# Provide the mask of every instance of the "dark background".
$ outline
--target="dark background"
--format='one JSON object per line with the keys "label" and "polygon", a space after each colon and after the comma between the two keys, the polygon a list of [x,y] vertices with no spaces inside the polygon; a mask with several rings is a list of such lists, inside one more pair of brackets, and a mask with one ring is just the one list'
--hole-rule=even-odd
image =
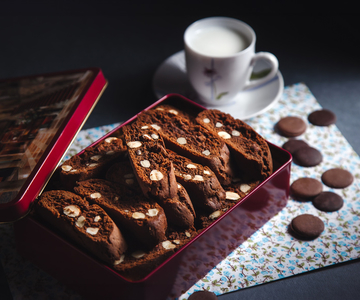
{"label": "dark background", "polygon": [[241,19],[253,27],[257,35],[256,51],[268,51],[273,53],[279,58],[279,65],[285,81],[285,85],[301,82],[306,83],[322,106],[338,112],[338,126],[355,149],[360,153],[360,140],[348,130],[359,125],[356,121],[360,108],[358,97],[360,89],[359,54],[360,35],[359,14],[350,14],[357,11],[358,7],[343,1],[337,4],[314,1],[303,1],[296,3],[292,1],[252,1],[248,3],[244,1],[133,1],[129,3],[125,1],[61,1],[54,3],[50,1],[15,1],[1,2],[2,8],[0,14],[0,79],[33,74],[89,67],[93,66],[101,68],[109,82],[108,87],[84,128],[113,123],[127,119],[156,99],[152,89],[152,77],[157,67],[170,55],[183,49],[182,35],[187,26],[199,18],[220,15]]}
{"label": "dark background", "polygon": [[[182,35],[187,26],[198,19],[211,16],[227,16],[240,19],[252,26],[257,35],[256,51],[270,51],[278,57],[280,69],[286,85],[303,82],[308,86],[322,106],[335,112],[338,118],[337,125],[356,152],[360,154],[359,121],[360,107],[360,14],[356,14],[358,5],[342,1],[332,2],[304,1],[231,1],[130,1],[57,1],[15,1],[0,2],[0,79],[51,72],[91,67],[101,67],[109,83],[107,88],[84,127],[87,128],[124,121],[156,100],[152,87],[152,77],[157,68],[167,57],[183,49]],[[221,296],[218,299],[358,299],[360,290],[360,264],[358,260]]]}

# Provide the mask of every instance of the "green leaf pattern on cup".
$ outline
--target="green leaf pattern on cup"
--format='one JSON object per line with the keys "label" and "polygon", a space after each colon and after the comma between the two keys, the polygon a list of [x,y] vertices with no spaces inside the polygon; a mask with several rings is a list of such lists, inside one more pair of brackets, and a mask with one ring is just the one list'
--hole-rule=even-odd
{"label": "green leaf pattern on cup", "polygon": [[228,92],[221,92],[223,93],[219,93],[216,97],[216,100],[220,100],[221,98],[222,97],[228,94]]}
{"label": "green leaf pattern on cup", "polygon": [[260,79],[268,75],[271,71],[271,69],[266,69],[262,70],[258,72],[252,72],[251,77],[250,75],[250,80],[255,80]]}

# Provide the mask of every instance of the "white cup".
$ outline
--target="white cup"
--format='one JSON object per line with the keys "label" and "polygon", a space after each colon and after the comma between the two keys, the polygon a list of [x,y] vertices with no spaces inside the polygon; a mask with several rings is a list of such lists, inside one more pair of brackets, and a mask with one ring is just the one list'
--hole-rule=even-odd
{"label": "white cup", "polygon": [[[213,105],[222,105],[232,100],[240,91],[255,87],[264,83],[271,79],[277,74],[278,68],[278,60],[273,54],[266,52],[261,52],[255,53],[255,48],[256,36],[254,30],[247,24],[239,20],[226,17],[211,17],[196,21],[187,28],[184,34],[184,38],[185,52],[187,75],[191,85],[197,93],[200,100],[206,104]],[[257,61],[263,59],[268,61],[271,69],[269,73],[263,78],[254,80],[250,80],[253,68]]]}

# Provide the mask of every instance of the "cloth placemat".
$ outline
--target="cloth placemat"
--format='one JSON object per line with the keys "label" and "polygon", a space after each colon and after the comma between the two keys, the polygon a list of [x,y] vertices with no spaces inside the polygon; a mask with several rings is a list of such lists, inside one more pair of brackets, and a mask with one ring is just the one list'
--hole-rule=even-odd
{"label": "cloth placemat", "polygon": [[[319,211],[309,202],[299,202],[290,198],[286,207],[277,214],[247,240],[236,249],[184,294],[179,299],[183,300],[188,298],[193,292],[205,289],[213,292],[218,295],[291,276],[354,259],[360,257],[360,189],[360,161],[359,157],[335,125],[324,127],[314,126],[308,122],[307,117],[311,112],[322,108],[306,85],[299,83],[285,88],[281,99],[267,112],[251,119],[246,122],[266,139],[276,145],[281,146],[289,139],[279,136],[274,130],[274,126],[282,117],[291,116],[301,117],[307,124],[307,129],[305,133],[297,138],[302,139],[322,153],[323,157],[322,163],[317,166],[309,168],[301,167],[293,163],[291,169],[291,183],[295,180],[302,177],[309,177],[321,180],[321,176],[326,170],[337,167],[346,169],[354,175],[354,182],[350,187],[343,189],[332,189],[323,185],[323,190],[338,193],[344,200],[344,205],[339,211],[330,213]],[[325,223],[325,229],[321,236],[313,241],[300,241],[292,237],[288,232],[288,225],[294,217],[305,213],[311,214],[319,217]],[[173,287],[180,290],[182,287]]]}
{"label": "cloth placemat", "polygon": [[[322,152],[324,161],[316,167],[305,168],[292,164],[291,182],[301,177],[311,177],[319,180],[322,172],[335,167],[341,167],[351,172],[355,178],[354,182],[350,187],[343,189],[331,189],[324,186],[324,191],[330,190],[342,196],[344,200],[344,207],[337,212],[327,213],[317,210],[311,203],[289,200],[287,206],[283,209],[247,240],[243,243],[178,299],[182,300],[187,299],[193,292],[205,289],[213,292],[218,295],[294,275],[358,258],[360,254],[360,237],[358,233],[360,229],[360,159],[335,125],[327,127],[315,127],[306,120],[309,113],[321,107],[305,84],[299,83],[285,88],[281,99],[267,112],[246,122],[272,143],[281,146],[287,139],[276,134],[272,128],[281,117],[292,115],[302,117],[308,125],[306,132],[298,137]],[[80,299],[82,298],[17,254],[14,243],[14,235],[12,226],[8,224],[0,224],[1,241],[0,246],[1,261],[14,299],[42,299],[54,297],[58,299]],[[294,217],[304,213],[309,213],[321,218],[325,224],[325,230],[317,240],[305,242],[294,239],[287,231],[289,223]],[[65,159],[75,154],[117,126],[118,123],[81,131],[64,158]],[[184,286],[175,285],[172,292],[178,295],[184,290]],[[181,268],[178,276],[189,277],[195,274],[183,274]]]}

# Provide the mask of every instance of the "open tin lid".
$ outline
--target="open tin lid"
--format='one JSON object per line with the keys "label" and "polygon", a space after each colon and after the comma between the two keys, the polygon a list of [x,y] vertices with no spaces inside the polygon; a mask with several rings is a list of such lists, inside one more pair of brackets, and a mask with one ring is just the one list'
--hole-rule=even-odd
{"label": "open tin lid", "polygon": [[101,95],[107,84],[101,70],[97,68],[85,69],[3,80],[0,81],[0,222],[13,222],[23,217],[28,213],[33,202],[46,185],[54,171],[94,107]]}

